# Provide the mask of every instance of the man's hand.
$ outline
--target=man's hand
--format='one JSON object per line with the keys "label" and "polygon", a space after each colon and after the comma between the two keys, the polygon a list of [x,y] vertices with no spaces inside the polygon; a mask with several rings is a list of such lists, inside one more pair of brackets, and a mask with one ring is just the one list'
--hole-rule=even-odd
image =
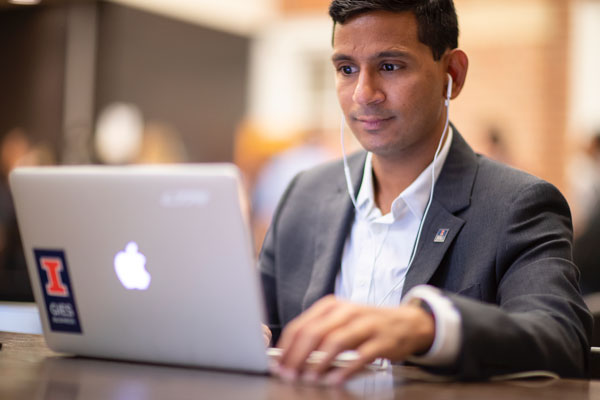
{"label": "man's hand", "polygon": [[[395,361],[401,361],[412,355],[427,351],[432,345],[435,335],[435,324],[432,316],[418,306],[409,304],[391,308],[378,308],[359,305],[337,300],[334,296],[328,296],[315,303],[312,307],[288,324],[284,330],[277,346],[283,349],[283,353],[275,372],[285,379],[293,381],[300,377],[309,382],[316,382],[322,380],[329,384],[339,384],[377,358],[385,358]],[[331,367],[331,363],[339,353],[346,350],[356,350],[359,356],[357,360],[350,363],[347,367],[335,369],[325,375]],[[324,352],[325,356],[321,363],[309,365],[305,363],[309,355],[316,350]]]}
{"label": "man's hand", "polygon": [[266,347],[269,347],[272,337],[272,333],[267,325],[263,324],[262,325],[263,335]]}

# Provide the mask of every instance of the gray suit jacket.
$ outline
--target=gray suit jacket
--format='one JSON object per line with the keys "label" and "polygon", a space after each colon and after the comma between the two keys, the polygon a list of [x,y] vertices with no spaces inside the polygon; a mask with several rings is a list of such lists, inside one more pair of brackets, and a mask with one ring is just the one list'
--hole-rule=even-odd
{"label": "gray suit jacket", "polygon": [[[459,359],[455,364],[441,372],[452,373],[463,379],[481,379],[491,375],[523,370],[541,369],[554,371],[563,376],[584,376],[587,366],[592,319],[579,293],[577,270],[572,261],[572,231],[569,207],[560,192],[549,183],[475,154],[456,130],[449,154],[436,185],[432,204],[424,225],[415,260],[406,277],[403,294],[419,283],[440,287],[452,301],[461,314],[463,335]],[[343,247],[353,221],[354,211],[346,189],[342,163],[336,162],[301,173],[293,180],[282,198],[264,242],[259,261],[270,326],[276,339],[281,328],[320,298],[333,292],[335,279],[340,267]],[[352,156],[349,161],[356,193],[360,187],[365,157],[364,152]],[[434,238],[439,229],[450,229],[444,243],[435,243]]]}

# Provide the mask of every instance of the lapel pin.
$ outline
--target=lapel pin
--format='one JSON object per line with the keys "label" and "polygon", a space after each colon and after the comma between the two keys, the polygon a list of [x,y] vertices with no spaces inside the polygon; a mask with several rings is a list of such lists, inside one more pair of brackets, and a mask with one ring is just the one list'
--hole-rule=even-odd
{"label": "lapel pin", "polygon": [[445,228],[447,229],[439,229],[434,239],[434,243],[441,243],[445,242],[445,240],[449,231],[449,229]]}

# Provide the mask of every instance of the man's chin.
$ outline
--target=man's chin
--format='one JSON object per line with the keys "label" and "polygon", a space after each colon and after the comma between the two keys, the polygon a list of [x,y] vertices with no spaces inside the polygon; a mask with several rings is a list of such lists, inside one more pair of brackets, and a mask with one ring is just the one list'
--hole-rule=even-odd
{"label": "man's chin", "polygon": [[385,136],[384,132],[362,131],[357,135],[355,132],[355,137],[362,148],[366,150],[375,154],[384,154],[389,152],[393,152],[394,145],[389,140],[385,140]]}

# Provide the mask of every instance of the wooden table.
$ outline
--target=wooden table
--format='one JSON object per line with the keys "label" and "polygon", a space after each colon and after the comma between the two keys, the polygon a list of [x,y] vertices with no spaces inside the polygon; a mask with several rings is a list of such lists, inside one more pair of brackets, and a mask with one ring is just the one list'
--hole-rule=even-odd
{"label": "wooden table", "polygon": [[55,353],[47,348],[42,336],[0,332],[0,340],[3,344],[0,354],[0,399],[58,399],[62,400],[83,399],[107,399],[130,400],[155,399],[214,399],[218,400],[241,399],[408,399],[415,400],[424,399],[497,400],[516,399],[556,400],[600,399],[600,381],[570,380],[557,380],[526,382],[478,383],[436,383],[420,381],[408,378],[409,367],[396,367],[391,371],[368,373],[354,379],[341,388],[326,388],[284,383],[275,378],[198,369],[151,365],[70,357]]}

